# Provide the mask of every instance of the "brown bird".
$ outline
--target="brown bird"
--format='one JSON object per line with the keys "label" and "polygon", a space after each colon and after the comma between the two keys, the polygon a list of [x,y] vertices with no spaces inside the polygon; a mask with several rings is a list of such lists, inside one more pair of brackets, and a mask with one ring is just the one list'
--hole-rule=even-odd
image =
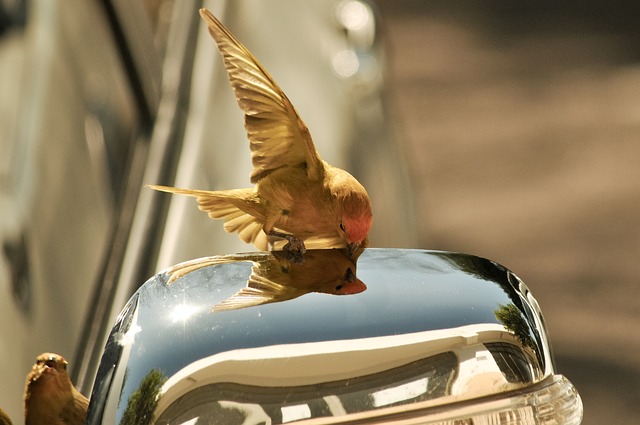
{"label": "brown bird", "polygon": [[0,425],[12,425],[12,422],[8,415],[0,407]]}
{"label": "brown bird", "polygon": [[62,356],[52,353],[43,353],[37,357],[32,369],[27,376],[24,398],[25,425],[67,425],[84,424],[89,402],[72,384],[67,371],[67,362]]}
{"label": "brown bird", "polygon": [[191,272],[204,267],[234,262],[251,262],[253,266],[246,287],[213,307],[213,311],[231,310],[293,299],[311,292],[316,292],[337,295],[346,295],[357,294],[367,289],[366,285],[356,277],[356,264],[362,248],[351,258],[344,249],[322,249],[306,251],[304,262],[291,261],[283,251],[274,251],[270,253],[238,254],[240,255],[205,257],[180,263],[168,269],[166,273],[170,276],[167,285]]}
{"label": "brown bird", "polygon": [[149,186],[156,190],[196,197],[200,209],[208,213],[211,218],[225,220],[224,227],[227,232],[236,232],[244,242],[253,244],[260,249],[266,250],[268,241],[287,239],[286,249],[295,253],[305,253],[306,246],[318,248],[348,248],[352,254],[359,246],[366,246],[372,221],[371,203],[365,188],[349,173],[322,160],[316,150],[308,129],[285,94],[254,56],[206,9],[201,9],[200,13],[219,49],[239,105],[245,115],[245,125],[252,154],[253,169],[250,180],[256,186],[251,188],[216,191],[184,189],[161,186]]}

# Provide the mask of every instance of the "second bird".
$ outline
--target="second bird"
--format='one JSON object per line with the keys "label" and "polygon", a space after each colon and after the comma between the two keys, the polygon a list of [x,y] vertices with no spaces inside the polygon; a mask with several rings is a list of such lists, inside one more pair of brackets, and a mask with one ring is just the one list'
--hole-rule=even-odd
{"label": "second bird", "polygon": [[196,197],[200,209],[208,213],[212,219],[223,219],[226,232],[236,232],[244,242],[254,244],[258,249],[267,250],[269,241],[288,240],[283,248],[297,254],[305,253],[305,243],[316,248],[347,248],[352,254],[360,246],[366,246],[372,221],[371,203],[366,190],[351,174],[322,160],[316,150],[308,129],[285,94],[253,55],[206,9],[201,9],[200,14],[206,22],[223,58],[230,82],[239,105],[245,115],[245,126],[250,143],[253,167],[250,180],[256,187],[250,188],[215,191],[184,189],[162,186],[149,186],[157,190]]}

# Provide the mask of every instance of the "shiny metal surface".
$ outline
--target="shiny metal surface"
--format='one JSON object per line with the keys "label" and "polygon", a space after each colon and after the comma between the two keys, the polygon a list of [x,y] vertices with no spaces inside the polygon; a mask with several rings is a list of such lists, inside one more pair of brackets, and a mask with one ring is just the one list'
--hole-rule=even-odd
{"label": "shiny metal surface", "polygon": [[[316,292],[318,278],[326,282],[329,269],[312,259],[296,265],[268,253],[253,253],[205,259],[203,266],[168,283],[175,268],[161,272],[146,282],[128,303],[110,334],[92,394],[88,423],[129,423],[134,406],[145,395],[158,402],[151,404],[160,423],[186,423],[189,419],[190,396],[198,400],[201,409],[216,409],[217,420],[257,405],[275,423],[285,422],[283,406],[326,406],[303,417],[318,417],[366,411],[407,403],[426,402],[431,406],[510,391],[541,382],[555,374],[541,313],[525,284],[501,265],[475,256],[443,252],[396,249],[366,249],[355,264],[347,262],[336,269],[352,270],[367,289],[354,295],[338,296]],[[248,283],[255,291],[266,286],[254,280],[264,264],[283,272],[286,264],[308,279],[307,289],[298,286],[295,298],[258,305],[242,304],[229,309],[214,308],[247,291]],[[335,251],[310,251],[311,256],[341,255]],[[343,279],[344,273],[336,272],[336,283]]]}

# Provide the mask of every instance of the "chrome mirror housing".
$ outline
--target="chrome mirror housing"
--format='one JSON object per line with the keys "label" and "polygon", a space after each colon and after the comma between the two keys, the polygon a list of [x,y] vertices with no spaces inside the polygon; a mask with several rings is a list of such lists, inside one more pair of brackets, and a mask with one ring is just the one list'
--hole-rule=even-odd
{"label": "chrome mirror housing", "polygon": [[[469,255],[445,252],[395,249],[366,249],[357,260],[347,259],[340,250],[309,251],[303,263],[292,263],[279,253],[253,253],[200,259],[165,270],[147,281],[130,300],[110,333],[93,389],[87,423],[226,424],[295,423],[396,423],[475,423],[482,418],[490,423],[579,424],[582,417],[582,402],[572,383],[556,372],[541,312],[529,289],[516,275],[495,262]],[[345,282],[359,282],[357,289],[341,296]]]}

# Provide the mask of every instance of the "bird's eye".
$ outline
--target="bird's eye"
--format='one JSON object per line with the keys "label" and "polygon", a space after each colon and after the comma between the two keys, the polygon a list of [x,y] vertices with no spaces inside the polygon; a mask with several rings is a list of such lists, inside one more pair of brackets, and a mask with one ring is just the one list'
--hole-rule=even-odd
{"label": "bird's eye", "polygon": [[341,285],[337,285],[335,288],[336,291],[338,291],[342,289],[343,287],[342,283]]}
{"label": "bird's eye", "polygon": [[339,226],[342,231],[345,232],[346,230],[346,228],[342,222],[341,222]]}

